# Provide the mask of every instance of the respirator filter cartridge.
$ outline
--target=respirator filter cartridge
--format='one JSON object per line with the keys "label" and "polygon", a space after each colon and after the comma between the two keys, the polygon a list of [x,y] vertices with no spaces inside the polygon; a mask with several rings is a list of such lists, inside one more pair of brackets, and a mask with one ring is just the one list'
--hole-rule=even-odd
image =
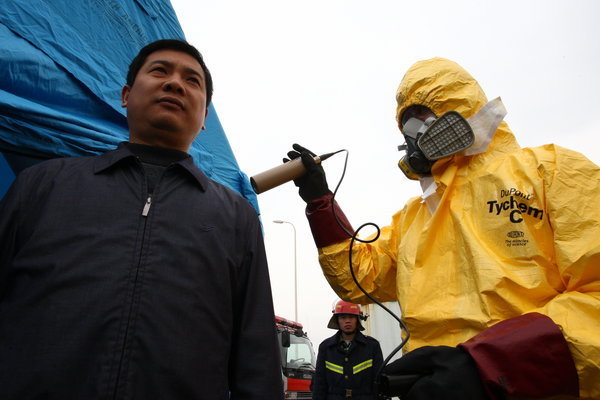
{"label": "respirator filter cartridge", "polygon": [[474,141],[474,133],[471,127],[465,118],[459,113],[455,111],[449,111],[438,118],[430,125],[424,133],[420,135],[417,142],[419,147],[427,159],[431,160],[435,160],[455,154],[471,146]]}

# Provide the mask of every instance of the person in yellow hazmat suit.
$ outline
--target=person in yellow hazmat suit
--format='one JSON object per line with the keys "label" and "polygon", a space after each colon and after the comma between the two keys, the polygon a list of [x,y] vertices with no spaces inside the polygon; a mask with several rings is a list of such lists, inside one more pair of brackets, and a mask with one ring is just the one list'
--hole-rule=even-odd
{"label": "person in yellow hazmat suit", "polygon": [[[406,154],[399,164],[408,177],[420,180],[424,195],[412,199],[392,217],[391,225],[382,228],[380,238],[372,243],[354,243],[352,250],[355,275],[362,286],[379,301],[398,301],[411,336],[405,348],[405,355],[385,368],[388,375],[417,375],[421,378],[402,389],[402,400],[505,398],[600,399],[600,206],[600,168],[581,154],[552,144],[533,148],[520,148],[501,113],[488,117],[498,105],[488,101],[476,80],[458,64],[440,57],[415,63],[406,73],[397,91],[397,122],[406,140]],[[354,283],[348,265],[349,237],[336,221],[333,209],[346,230],[353,229],[329,190],[323,168],[314,162],[310,151],[295,143],[287,157],[302,159],[308,173],[294,181],[307,204],[306,213],[318,249],[320,264],[329,284],[341,298],[354,303],[370,303]],[[427,149],[427,141],[439,144],[450,135],[452,140],[467,138],[467,143],[438,154]],[[454,133],[439,125],[452,119],[460,119],[466,131],[471,128],[472,136]]]}

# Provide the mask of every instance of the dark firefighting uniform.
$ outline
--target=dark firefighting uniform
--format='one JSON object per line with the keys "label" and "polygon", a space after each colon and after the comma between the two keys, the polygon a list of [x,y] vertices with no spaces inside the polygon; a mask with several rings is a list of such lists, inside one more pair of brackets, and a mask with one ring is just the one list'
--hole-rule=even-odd
{"label": "dark firefighting uniform", "polygon": [[349,398],[363,400],[373,399],[373,384],[376,374],[383,362],[383,357],[379,342],[375,339],[357,332],[348,349],[341,337],[339,330],[335,335],[323,341],[319,346],[315,376],[312,384],[313,400],[335,400]]}

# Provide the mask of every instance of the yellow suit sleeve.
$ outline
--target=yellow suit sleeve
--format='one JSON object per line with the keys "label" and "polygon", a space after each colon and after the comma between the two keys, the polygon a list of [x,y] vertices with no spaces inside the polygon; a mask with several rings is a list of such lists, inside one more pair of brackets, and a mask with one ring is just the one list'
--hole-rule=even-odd
{"label": "yellow suit sleeve", "polygon": [[537,310],[551,318],[562,330],[570,349],[577,368],[580,382],[580,395],[584,398],[600,398],[600,385],[597,380],[600,375],[600,203],[600,168],[580,154],[557,146],[548,146],[554,150],[548,153],[555,154],[554,160],[543,160],[539,172],[544,176],[546,183],[546,205],[554,234],[555,262],[559,270],[565,290]]}
{"label": "yellow suit sleeve", "polygon": [[[392,224],[381,229],[379,240],[372,243],[362,243],[355,240],[352,250],[352,260],[356,277],[361,286],[376,299],[383,302],[397,300],[396,287],[396,267],[398,243],[400,236],[400,222],[404,211],[400,211],[392,218]],[[340,298],[355,303],[365,304],[372,302],[359,289],[353,279],[349,267],[349,251],[351,239],[325,247],[319,249],[319,259],[324,274],[330,285]]]}

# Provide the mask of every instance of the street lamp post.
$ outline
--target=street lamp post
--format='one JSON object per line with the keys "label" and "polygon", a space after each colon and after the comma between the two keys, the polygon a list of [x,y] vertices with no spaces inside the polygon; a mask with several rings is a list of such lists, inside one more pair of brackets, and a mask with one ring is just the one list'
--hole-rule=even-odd
{"label": "street lamp post", "polygon": [[298,314],[297,287],[297,267],[296,246],[297,248],[296,239],[296,229],[293,223],[287,221],[279,220],[275,220],[272,222],[279,224],[288,224],[292,226],[294,235],[294,319],[297,323],[298,319]]}

